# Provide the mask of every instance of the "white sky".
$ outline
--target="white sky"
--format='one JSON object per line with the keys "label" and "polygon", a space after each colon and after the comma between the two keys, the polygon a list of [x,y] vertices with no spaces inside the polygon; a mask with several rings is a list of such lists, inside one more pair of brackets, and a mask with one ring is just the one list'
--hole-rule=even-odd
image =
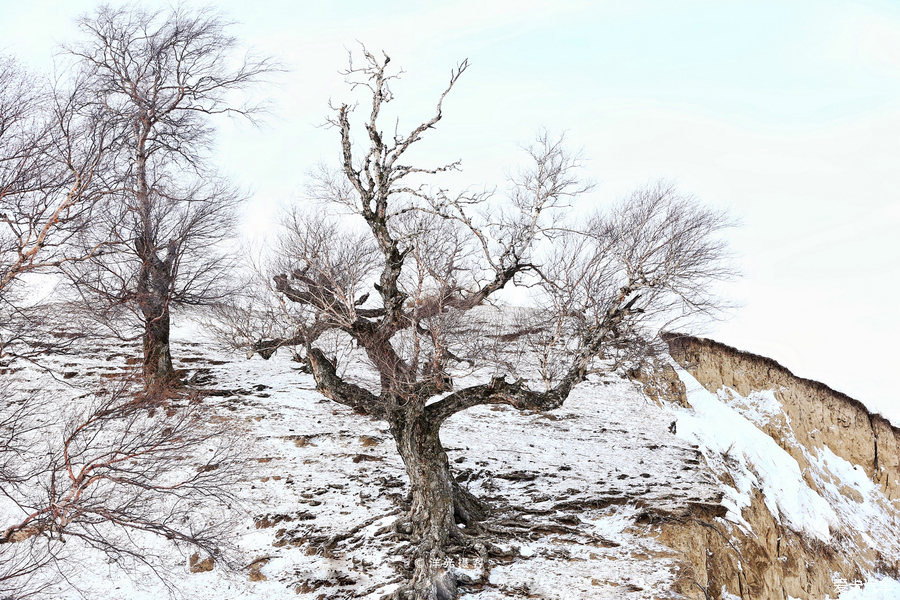
{"label": "white sky", "polygon": [[[527,142],[540,126],[567,133],[573,148],[582,147],[600,187],[587,202],[600,204],[658,176],[677,179],[681,190],[730,209],[744,224],[732,237],[745,277],[727,292],[743,305],[729,321],[711,326],[707,336],[777,360],[801,376],[817,379],[862,401],[900,422],[900,396],[895,378],[900,320],[896,308],[900,285],[900,2],[804,0],[615,1],[461,0],[455,2],[230,0],[215,3],[240,23],[232,32],[261,52],[276,55],[291,68],[271,91],[277,106],[261,130],[225,122],[220,139],[222,167],[255,192],[248,213],[248,231],[265,231],[278,206],[301,194],[306,170],[320,160],[337,159],[336,132],[318,127],[328,112],[327,100],[348,98],[337,71],[346,65],[346,50],[362,40],[371,50],[385,50],[407,73],[395,89],[404,125],[427,118],[453,67],[467,57],[472,65],[445,104],[444,117],[421,157],[436,164],[462,158],[466,175],[474,184],[503,183],[503,168],[516,166],[518,143]],[[79,0],[0,0],[0,52],[16,55],[39,71],[50,70],[55,45],[74,38],[73,16],[92,10],[96,3]]]}

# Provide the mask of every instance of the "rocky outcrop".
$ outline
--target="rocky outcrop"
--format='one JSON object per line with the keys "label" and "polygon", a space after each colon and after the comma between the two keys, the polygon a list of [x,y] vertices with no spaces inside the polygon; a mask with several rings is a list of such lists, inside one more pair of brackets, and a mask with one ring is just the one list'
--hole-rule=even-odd
{"label": "rocky outcrop", "polygon": [[699,518],[667,523],[660,528],[657,540],[682,553],[683,558],[673,586],[675,591],[687,597],[699,600],[728,598],[727,594],[745,600],[786,600],[790,598],[818,600],[834,594],[833,573],[849,574],[848,581],[862,578],[858,568],[848,564],[831,548],[794,532],[780,523],[767,508],[761,496],[757,494],[743,515],[753,529],[748,533],[728,523],[712,522]]}
{"label": "rocky outcrop", "polygon": [[[874,575],[896,578],[900,564],[895,558],[898,534],[895,516],[900,514],[900,472],[900,431],[883,417],[872,413],[860,402],[815,381],[799,378],[771,359],[744,352],[712,340],[669,334],[664,337],[676,362],[708,390],[743,414],[753,413],[752,394],[770,390],[784,410],[753,420],[756,426],[774,439],[800,466],[804,483],[834,506],[840,522],[832,524],[828,543],[792,529],[778,514],[774,514],[758,489],[741,512],[744,526],[722,519],[686,518],[663,524],[658,531],[659,540],[683,555],[674,590],[690,598],[789,599],[815,600],[839,595],[832,578],[838,577],[849,581],[870,579]],[[874,484],[866,497],[823,466],[821,450],[825,448],[863,471]],[[689,403],[669,367],[642,378],[645,392],[684,407]],[[854,520],[855,506],[865,504],[884,518],[878,523],[866,523],[867,530]],[[709,465],[725,486],[736,487],[728,471],[726,459]]]}

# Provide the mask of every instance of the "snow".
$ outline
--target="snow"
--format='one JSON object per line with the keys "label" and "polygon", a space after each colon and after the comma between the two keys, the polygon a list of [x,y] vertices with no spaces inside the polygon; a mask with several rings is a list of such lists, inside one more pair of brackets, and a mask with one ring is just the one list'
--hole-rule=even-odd
{"label": "snow", "polygon": [[838,582],[838,586],[844,590],[839,593],[838,600],[895,600],[900,597],[900,582],[889,579],[884,579],[880,580],[871,580],[864,582],[847,582],[842,580]]}
{"label": "snow", "polygon": [[[804,482],[800,467],[796,460],[750,420],[709,392],[692,376],[680,367],[676,372],[686,388],[688,400],[693,408],[691,413],[684,411],[679,414],[677,425],[678,435],[700,445],[709,460],[726,462],[740,492],[729,497],[738,510],[730,510],[729,516],[736,522],[748,527],[739,514],[739,510],[750,504],[750,495],[755,487],[761,490],[768,508],[773,515],[779,516],[796,530],[806,532],[827,543],[831,538],[830,528],[838,523],[838,517],[828,502],[814,491]],[[762,401],[758,407],[757,414],[781,413],[773,394],[757,394],[753,397]]]}
{"label": "snow", "polygon": [[[742,398],[730,389],[711,394],[686,372],[678,369],[693,409],[660,406],[644,397],[634,384],[616,374],[606,374],[578,387],[562,409],[549,413],[525,413],[501,406],[476,408],[448,419],[441,436],[454,470],[473,493],[489,502],[503,519],[528,522],[507,544],[510,556],[490,559],[489,580],[464,597],[481,600],[528,596],[547,599],[672,598],[671,586],[681,555],[655,541],[649,526],[636,523],[641,515],[681,514],[694,504],[724,504],[729,510],[726,519],[748,528],[740,512],[759,488],[772,512],[790,527],[829,542],[834,530],[852,528],[869,536],[873,546],[896,553],[895,528],[878,490],[862,471],[827,450],[805,451],[819,492],[807,486],[797,461],[760,428],[784,415],[773,391],[763,391]],[[246,567],[230,574],[218,564],[210,573],[189,573],[186,556],[172,552],[165,576],[182,597],[197,600],[312,600],[321,597],[378,599],[397,587],[397,552],[405,546],[382,532],[397,518],[397,503],[407,492],[405,472],[385,423],[361,416],[318,395],[311,377],[285,351],[268,360],[240,358],[216,348],[191,321],[180,320],[172,342],[176,364],[208,394],[202,402],[211,419],[227,419],[246,432],[241,448],[252,473],[238,485],[239,504],[233,505],[234,539]],[[41,388],[72,402],[107,376],[127,372],[126,358],[139,353],[136,344],[98,343],[68,355],[48,359],[59,369],[77,374],[67,381],[53,381],[43,371],[29,367],[17,374],[24,387]],[[165,583],[147,572],[123,573],[87,548],[76,549],[87,568],[75,571],[72,581],[85,596],[122,600],[147,600],[166,597]],[[843,593],[840,600],[900,597],[900,583],[877,582],[895,595],[875,591],[875,581]],[[60,585],[48,596],[65,600],[82,597],[70,587]],[[722,485],[715,472],[728,469],[737,487]],[[359,528],[355,534],[326,549],[328,538]],[[864,500],[858,503],[840,492],[843,485],[856,489]],[[474,578],[481,573],[468,562],[453,566]],[[261,577],[250,582],[251,564]],[[668,431],[672,421],[677,419],[677,435]]]}
{"label": "snow", "polygon": [[[500,516],[539,528],[511,534],[508,558],[490,558],[490,581],[465,597],[486,600],[529,592],[548,598],[666,598],[679,557],[648,534],[648,526],[635,524],[638,515],[679,513],[694,503],[717,503],[722,487],[698,460],[698,450],[667,431],[671,416],[644,397],[632,383],[614,374],[580,386],[563,408],[550,414],[525,413],[506,407],[480,407],[448,419],[441,436],[455,470],[473,493],[488,500]],[[244,566],[253,564],[265,581],[249,581],[247,567],[229,575],[218,563],[210,573],[189,573],[186,556],[173,552],[164,572],[182,597],[194,600],[285,599],[311,600],[320,596],[378,599],[397,585],[396,552],[405,545],[380,532],[397,517],[396,504],[407,492],[406,476],[386,424],[357,414],[318,395],[311,377],[284,352],[267,361],[237,357],[218,349],[190,322],[172,333],[175,364],[209,393],[202,402],[211,419],[227,419],[246,430],[241,449],[252,472],[236,489],[241,502],[233,507],[234,535]],[[18,373],[28,386],[40,386],[73,400],[107,376],[127,372],[126,358],[139,354],[136,344],[98,343],[72,354],[47,359],[57,368],[76,374],[66,381],[54,381],[35,368]],[[150,573],[132,572],[126,575],[85,548],[77,549],[91,568],[75,572],[71,581],[88,597],[136,600],[165,597],[165,585]],[[359,532],[328,549],[323,548],[330,537],[359,527]],[[61,584],[50,596],[74,600],[80,594]],[[480,570],[461,569],[476,578]]]}

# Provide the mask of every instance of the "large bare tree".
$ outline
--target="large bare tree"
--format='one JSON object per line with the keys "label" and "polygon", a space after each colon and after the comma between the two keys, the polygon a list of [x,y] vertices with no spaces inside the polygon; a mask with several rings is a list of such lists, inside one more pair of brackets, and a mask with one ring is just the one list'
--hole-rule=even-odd
{"label": "large bare tree", "polygon": [[[6,359],[55,351],[62,340],[75,341],[69,328],[62,338],[45,337],[51,306],[36,304],[27,276],[63,269],[74,277],[85,297],[104,300],[96,309],[121,302],[134,309],[151,335],[146,347],[162,370],[145,367],[149,381],[163,383],[169,378],[168,305],[172,302],[199,302],[211,296],[219,256],[203,252],[230,232],[231,211],[240,195],[203,167],[211,134],[204,115],[232,111],[252,115],[254,107],[231,107],[223,97],[252,83],[268,69],[266,61],[227,61],[235,41],[223,34],[225,23],[210,11],[163,16],[134,10],[101,8],[95,20],[85,19],[82,26],[108,42],[85,43],[72,51],[80,58],[54,85],[28,73],[10,59],[0,59],[0,357]],[[38,391],[5,370],[0,386],[0,596],[15,599],[50,593],[54,572],[64,578],[83,552],[96,550],[131,573],[138,564],[157,572],[164,584],[171,585],[163,570],[173,549],[197,551],[223,559],[231,528],[224,516],[233,499],[229,488],[242,467],[229,443],[232,425],[210,425],[200,406],[159,385],[144,394],[124,383],[61,407],[59,394]]]}
{"label": "large bare tree", "polygon": [[86,108],[120,133],[115,162],[102,174],[107,188],[111,192],[102,210],[95,211],[92,227],[82,236],[83,247],[107,246],[103,252],[66,270],[90,305],[93,315],[127,338],[136,322],[143,342],[143,371],[146,384],[168,381],[174,376],[169,341],[171,306],[203,304],[222,296],[222,273],[229,263],[222,244],[233,235],[235,210],[244,195],[209,166],[213,137],[211,117],[222,113],[252,118],[261,107],[235,101],[276,68],[272,60],[236,55],[239,43],[227,33],[230,24],[212,8],[190,9],[181,6],[161,11],[148,11],[133,5],[119,8],[104,6],[78,22],[86,40],[67,49],[85,83]]}
{"label": "large bare tree", "polygon": [[[568,152],[562,141],[542,132],[527,150],[530,162],[512,180],[505,195],[488,192],[453,194],[427,181],[460,165],[411,166],[407,155],[441,120],[444,99],[468,66],[463,62],[453,73],[432,117],[405,132],[384,133],[379,120],[387,103],[393,100],[389,60],[364,51],[364,64],[347,70],[348,83],[368,94],[361,144],[354,140],[353,105],[339,105],[330,121],[340,138],[341,168],[317,172],[311,195],[325,206],[296,210],[287,218],[270,289],[282,300],[267,310],[259,296],[222,310],[233,343],[268,356],[283,345],[297,346],[322,395],[388,422],[411,484],[411,509],[396,529],[411,536],[416,549],[414,577],[397,596],[428,600],[456,598],[460,575],[445,562],[449,547],[471,545],[483,531],[477,526],[487,508],[456,482],[439,436],[441,425],[455,414],[478,405],[503,404],[523,410],[557,409],[595,367],[610,366],[616,357],[646,343],[671,319],[711,312],[716,307],[710,285],[731,275],[725,246],[718,234],[730,223],[724,214],[708,209],[664,183],[643,188],[615,206],[576,221],[566,217],[574,200],[592,188],[580,178],[579,155]],[[521,306],[501,308],[493,302],[511,287],[528,291]]]}
{"label": "large bare tree", "polygon": [[[13,599],[52,596],[54,585],[65,579],[81,556],[93,549],[131,573],[138,564],[156,572],[165,585],[171,586],[163,569],[174,549],[189,550],[222,557],[232,530],[222,510],[234,501],[230,488],[244,461],[235,460],[232,425],[209,425],[198,403],[171,401],[163,389],[147,395],[122,382],[93,396],[61,404],[59,391],[35,390],[35,382],[5,369],[0,380],[0,597]],[[47,336],[55,306],[37,303],[22,279],[91,260],[107,249],[106,241],[87,247],[75,242],[99,205],[111,192],[106,180],[122,134],[85,99],[84,79],[73,78],[67,87],[55,86],[23,70],[11,58],[0,61],[0,358],[7,360],[57,352],[63,344],[83,342],[69,327],[62,338]],[[44,356],[44,374],[52,377],[50,356]],[[192,461],[186,457],[202,454],[203,458]]]}

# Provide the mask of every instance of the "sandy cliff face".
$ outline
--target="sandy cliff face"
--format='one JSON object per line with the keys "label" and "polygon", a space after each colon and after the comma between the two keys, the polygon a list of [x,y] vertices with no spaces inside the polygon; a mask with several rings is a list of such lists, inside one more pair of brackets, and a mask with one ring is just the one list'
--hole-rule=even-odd
{"label": "sandy cliff face", "polygon": [[833,573],[843,574],[849,581],[865,578],[859,570],[841,560],[841,556],[827,546],[813,541],[782,525],[767,508],[761,496],[756,494],[750,506],[743,511],[743,516],[753,529],[746,531],[727,523],[692,520],[664,525],[660,530],[659,539],[665,544],[681,552],[685,559],[673,586],[676,591],[690,598],[731,600],[736,597],[742,600],[770,599],[787,600],[791,598],[817,600],[836,595],[832,578]]}
{"label": "sandy cliff face", "polygon": [[[797,377],[774,360],[738,350],[712,340],[676,335],[667,338],[672,356],[709,390],[714,393],[724,386],[734,389],[743,397],[754,391],[771,390],[781,402],[796,440],[807,449],[827,447],[838,456],[863,468],[870,479],[879,484],[890,499],[900,498],[900,429],[894,427],[882,415],[870,413],[862,403],[819,382]],[[769,432],[778,442],[783,434],[783,426],[772,426]]]}
{"label": "sandy cliff face", "polygon": [[[754,481],[743,506],[736,506],[731,518],[708,521],[695,519],[664,525],[659,539],[684,553],[685,559],[676,587],[684,594],[698,598],[787,598],[817,599],[839,595],[832,578],[873,581],[884,576],[897,578],[897,552],[900,481],[900,431],[879,415],[871,414],[863,404],[818,382],[799,378],[774,361],[709,340],[670,334],[666,339],[673,359],[721,402],[769,436],[786,454],[777,460],[787,464],[796,461],[795,471],[802,482],[778,481],[742,449],[708,447],[705,454],[709,465],[725,486],[738,491],[742,486],[735,482],[743,468]],[[646,389],[682,406],[691,406],[685,388],[672,369],[644,385]],[[778,499],[777,486],[797,485],[801,508],[789,507],[789,493]],[[733,421],[723,421],[722,428],[733,427]]]}

